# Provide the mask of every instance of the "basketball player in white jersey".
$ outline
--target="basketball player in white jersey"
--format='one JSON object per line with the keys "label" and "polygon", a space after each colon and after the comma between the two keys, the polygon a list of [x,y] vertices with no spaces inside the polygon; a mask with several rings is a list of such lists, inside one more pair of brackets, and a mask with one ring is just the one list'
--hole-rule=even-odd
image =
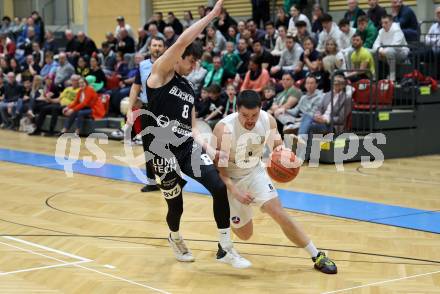
{"label": "basketball player in white jersey", "polygon": [[255,91],[247,90],[240,93],[237,102],[237,112],[229,115],[221,120],[215,127],[214,132],[217,148],[229,154],[228,163],[220,161],[216,163],[222,179],[226,184],[230,206],[230,212],[232,230],[241,240],[248,240],[253,234],[252,209],[251,204],[260,207],[262,211],[270,215],[279,225],[288,239],[299,247],[305,249],[310,255],[317,270],[327,274],[337,274],[337,268],[334,262],[327,257],[324,252],[319,252],[313,243],[296,221],[292,219],[282,207],[274,186],[265,169],[261,159],[266,144],[271,148],[278,151],[284,148],[283,143],[277,129],[276,121],[271,115],[261,109],[261,98]]}

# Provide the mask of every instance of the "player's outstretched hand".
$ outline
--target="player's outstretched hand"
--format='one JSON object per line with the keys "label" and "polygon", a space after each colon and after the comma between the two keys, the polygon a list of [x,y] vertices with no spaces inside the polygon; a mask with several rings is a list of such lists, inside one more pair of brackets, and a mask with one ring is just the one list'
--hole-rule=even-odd
{"label": "player's outstretched hand", "polygon": [[215,5],[212,11],[211,12],[216,16],[214,17],[218,17],[221,13],[223,6],[223,4],[224,0],[218,0]]}

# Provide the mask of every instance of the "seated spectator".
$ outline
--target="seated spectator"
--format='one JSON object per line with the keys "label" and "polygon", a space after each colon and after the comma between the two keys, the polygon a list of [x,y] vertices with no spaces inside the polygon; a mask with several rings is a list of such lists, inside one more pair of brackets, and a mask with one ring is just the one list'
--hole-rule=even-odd
{"label": "seated spectator", "polygon": [[333,96],[331,92],[324,94],[324,95],[313,116],[308,113],[304,113],[302,117],[298,132],[298,135],[305,141],[307,140],[307,136],[316,133],[330,133],[335,131],[338,134],[344,131],[344,128],[347,117],[351,111],[351,97],[347,97],[345,89],[346,81],[343,74],[338,74],[334,76],[333,87]]}
{"label": "seated spectator", "polygon": [[109,45],[111,49],[115,52],[116,52],[118,41],[117,39],[112,32],[107,32],[106,35],[106,41]]}
{"label": "seated spectator", "polygon": [[237,74],[241,80],[242,79],[243,79],[248,69],[249,61],[251,56],[251,52],[248,48],[246,41],[244,39],[240,39],[237,46],[237,52],[236,52],[240,58],[242,62],[241,63],[237,70]]}
{"label": "seated spectator", "polygon": [[286,36],[287,36],[286,27],[282,26],[279,26],[278,29],[278,36],[276,40],[275,46],[271,53],[274,57],[280,57],[285,48]]}
{"label": "seated spectator", "polygon": [[77,50],[80,56],[86,56],[84,57],[89,58],[93,55],[98,52],[95,42],[93,40],[86,36],[84,32],[80,31],[77,35],[77,42],[78,42],[77,46]]}
{"label": "seated spectator", "polygon": [[239,21],[237,25],[237,35],[236,40],[237,38],[237,43],[240,38],[242,38],[244,30],[248,28],[246,28],[246,23],[243,21]]}
{"label": "seated spectator", "polygon": [[197,98],[201,95],[201,91],[204,81],[206,74],[207,76],[208,71],[204,68],[201,66],[200,62],[197,62],[196,65],[191,73],[186,77],[188,81],[190,81],[191,86],[193,86],[194,94],[195,92],[195,97]]}
{"label": "seated spectator", "polygon": [[30,100],[29,109],[26,114],[29,118],[34,119],[36,115],[33,111],[37,102],[37,98],[43,93],[44,85],[44,78],[38,75],[36,76],[35,76],[32,82],[31,90],[29,94],[30,96]]}
{"label": "seated spectator", "polygon": [[282,6],[278,6],[277,9],[277,17],[275,22],[275,26],[277,30],[280,26],[287,28],[289,24],[289,17],[288,15]]}
{"label": "seated spectator", "polygon": [[26,113],[31,109],[32,84],[32,80],[26,79],[22,81],[23,87],[23,96],[18,99],[17,102],[15,112],[13,110],[12,117],[16,118],[12,120],[17,124],[19,120]]}
{"label": "seated spectator", "polygon": [[[387,14],[386,10],[378,4],[379,0],[369,0],[368,2],[369,8],[367,12],[367,16],[369,20],[373,23],[378,31],[381,27],[381,18],[385,15]],[[358,26],[359,24],[359,19],[358,21]]]}
{"label": "seated spectator", "polygon": [[89,75],[91,75],[95,76],[96,80],[96,83],[103,83],[104,87],[106,86],[106,77],[101,67],[97,58],[98,57],[91,57],[90,60],[90,71]]}
{"label": "seated spectator", "polygon": [[[153,16],[153,19],[150,23],[152,23],[156,24],[157,28],[160,31],[158,32],[164,33],[164,31],[166,24],[164,20],[163,19],[163,13],[161,12],[155,12]],[[147,30],[148,32],[148,25],[149,23],[148,23],[144,26],[144,30]]]}
{"label": "seated spectator", "polygon": [[264,41],[265,33],[264,31],[257,28],[256,22],[252,19],[248,19],[246,23],[246,27],[247,29],[250,33],[250,37],[252,40],[253,41],[258,41],[262,42]]}
{"label": "seated spectator", "polygon": [[311,32],[312,31],[312,27],[311,26],[310,21],[307,16],[301,13],[301,10],[298,4],[294,5],[292,5],[290,9],[290,13],[291,17],[289,21],[288,32],[293,34],[296,33],[296,25],[295,27],[296,22],[300,21],[304,21],[306,23],[307,27],[307,31]]}
{"label": "seated spectator", "polygon": [[80,76],[84,78],[88,75],[90,74],[90,68],[87,61],[85,57],[82,56],[78,58],[78,60],[77,65],[75,69],[75,73]]}
{"label": "seated spectator", "polygon": [[276,95],[276,91],[275,86],[271,83],[264,87],[263,91],[262,100],[262,104],[261,109],[265,111],[269,111],[269,110],[272,106]]}
{"label": "seated spectator", "polygon": [[237,26],[233,25],[228,28],[228,32],[226,36],[226,40],[229,42],[231,42],[235,45],[238,41],[237,37],[238,35],[238,30]]}
{"label": "seated spectator", "polygon": [[33,27],[29,27],[27,30],[27,36],[21,39],[17,39],[17,48],[21,50],[16,50],[16,57],[21,61],[27,56],[32,54],[32,43],[38,41],[36,34]]}
{"label": "seated spectator", "polygon": [[66,43],[65,52],[68,57],[72,59],[77,57],[78,55],[79,57],[78,48],[79,45],[76,37],[70,29],[66,29],[68,30],[65,30],[65,35]]}
{"label": "seated spectator", "polygon": [[201,66],[208,71],[210,71],[212,70],[214,65],[213,64],[213,59],[212,55],[209,51],[205,49],[205,51],[202,55],[201,60]]}
{"label": "seated spectator", "polygon": [[214,55],[220,55],[226,48],[226,40],[221,32],[216,29],[214,25],[209,25],[206,29],[206,42],[210,41],[214,43],[214,47],[213,51]]}
{"label": "seated spectator", "polygon": [[281,56],[278,65],[271,68],[270,73],[274,76],[278,78],[282,76],[284,72],[289,71],[293,71],[298,65],[303,50],[300,45],[296,42],[294,37],[289,34],[286,38],[286,47]]}
{"label": "seated spectator", "polygon": [[319,35],[319,39],[317,49],[319,52],[323,52],[325,49],[325,41],[329,38],[333,38],[336,42],[338,46],[338,48],[342,48],[342,43],[341,41],[342,37],[342,33],[339,29],[337,25],[333,21],[332,16],[328,14],[323,14],[320,20],[322,24],[323,28],[323,29]]}
{"label": "seated spectator", "polygon": [[382,18],[382,28],[379,32],[378,36],[373,46],[373,51],[378,51],[380,60],[384,60],[388,63],[390,70],[390,74],[389,78],[392,80],[396,80],[396,62],[402,62],[407,58],[409,51],[409,47],[387,47],[383,48],[380,46],[385,46],[389,45],[396,46],[408,46],[404,35],[398,23],[392,23],[392,16],[387,15]]}
{"label": "seated spectator", "polygon": [[237,111],[236,106],[236,90],[234,85],[232,84],[228,84],[226,87],[226,91],[227,99],[224,112],[223,113],[223,117],[224,117]]}
{"label": "seated spectator", "polygon": [[440,52],[440,6],[436,8],[436,14],[437,22],[433,24],[432,25],[429,30],[428,34],[426,35],[425,40],[426,45],[433,47],[433,49],[434,53],[439,54]]}
{"label": "seated spectator", "polygon": [[94,91],[92,87],[88,86],[84,79],[85,78],[79,78],[79,90],[74,101],[67,106],[63,110],[63,115],[67,117],[67,119],[61,132],[61,134],[68,132],[71,127],[74,123],[76,124],[75,128],[75,132],[78,136],[82,128],[83,128],[84,120],[89,117],[92,117],[94,120],[103,118],[105,114],[105,110],[101,100],[98,96],[98,94]]}
{"label": "seated spectator", "polygon": [[195,19],[194,21],[192,13],[190,10],[185,10],[183,16],[183,22],[182,20],[183,29],[185,30],[193,24],[195,23]]}
{"label": "seated spectator", "polygon": [[347,19],[343,19],[339,22],[338,26],[341,32],[341,38],[340,45],[341,45],[340,49],[343,50],[350,49],[351,47],[351,39],[354,34],[355,34],[356,30],[355,28],[351,27]]}
{"label": "seated spectator", "polygon": [[119,79],[124,79],[126,78],[129,71],[129,67],[126,61],[122,52],[117,52],[116,55],[116,63],[114,68],[114,72]]}
{"label": "seated spectator", "polygon": [[309,72],[308,76],[314,76],[317,82],[317,88],[325,93],[331,90],[331,85],[330,74],[325,70],[324,69],[323,62],[323,58],[321,55],[317,57],[316,63],[316,67],[315,69],[311,68]]}
{"label": "seated spectator", "polygon": [[269,70],[274,64],[274,58],[269,51],[264,48],[261,41],[257,40],[255,40],[253,44],[253,52],[260,60],[263,68]]}
{"label": "seated spectator", "polygon": [[13,72],[15,74],[16,80],[21,81],[21,78],[22,68],[18,62],[16,58],[10,58],[9,63],[9,72]]}
{"label": "seated spectator", "polygon": [[331,74],[336,70],[345,70],[346,68],[345,56],[344,55],[339,49],[334,39],[331,38],[326,40],[325,46],[325,50],[323,53],[323,64],[324,70]]}
{"label": "seated spectator", "polygon": [[141,28],[138,28],[138,40],[135,46],[135,51],[138,52],[145,46],[146,46],[148,38],[148,32],[143,29],[143,27],[139,27]]}
{"label": "seated spectator", "polygon": [[43,67],[44,63],[44,54],[40,47],[39,43],[34,42],[32,45],[33,51],[32,55],[35,63],[40,67],[40,70]]}
{"label": "seated spectator", "polygon": [[152,39],[155,38],[160,38],[165,40],[165,36],[159,31],[157,25],[153,22],[149,24],[148,25],[148,31],[147,38],[144,44],[138,49],[137,50],[138,53],[144,53],[142,54],[148,53],[149,47]]}
{"label": "seated spectator", "polygon": [[113,72],[115,68],[117,62],[116,59],[116,55],[115,53],[107,42],[103,42],[101,48],[102,46],[101,51],[98,55],[100,65],[101,64],[102,64],[102,68],[105,74],[110,76]]}
{"label": "seated spectator", "polygon": [[265,27],[266,33],[264,39],[263,46],[270,51],[271,51],[275,48],[276,40],[278,36],[273,22],[271,21],[269,21],[265,23]]}
{"label": "seated spectator", "polygon": [[168,12],[167,21],[168,25],[172,27],[175,33],[178,35],[182,34],[183,30],[183,26],[179,20],[174,14],[173,12]]}
{"label": "seated spectator", "polygon": [[307,26],[305,22],[303,21],[297,21],[295,25],[296,27],[297,32],[296,34],[296,38],[299,44],[303,47],[304,41],[306,38],[310,37],[310,34],[308,30],[307,32]]}
{"label": "seated spectator", "polygon": [[201,118],[202,119],[208,115],[211,102],[210,102],[207,88],[202,88],[201,91],[200,97],[198,97],[195,101],[195,114],[197,119]]}
{"label": "seated spectator", "polygon": [[378,32],[375,26],[371,20],[370,22],[366,16],[362,16],[358,18],[358,23],[357,32],[360,34],[363,41],[363,46],[368,49],[372,49],[374,43],[377,37],[378,33]]}
{"label": "seated spectator", "polygon": [[15,55],[16,47],[15,42],[8,37],[7,36],[6,34],[2,33],[0,35],[0,57],[8,57],[6,58],[14,57]]}
{"label": "seated spectator", "polygon": [[223,116],[228,98],[222,91],[220,86],[216,84],[212,84],[207,90],[209,97],[210,102],[209,113],[205,118],[204,116],[204,121],[209,124],[212,129],[214,128],[217,123]]}
{"label": "seated spectator", "polygon": [[274,113],[280,128],[282,125],[283,133],[286,134],[295,133],[299,127],[302,119],[304,115],[308,115],[313,117],[321,102],[322,98],[322,92],[318,90],[318,84],[316,79],[313,75],[309,75],[306,79],[305,86],[306,90],[306,94],[301,97],[298,103],[294,108],[290,109],[285,109],[283,108],[279,109]]}
{"label": "seated spectator", "polygon": [[176,41],[178,37],[175,32],[172,26],[166,26],[164,29],[165,43],[165,47],[168,48],[172,46]]}
{"label": "seated spectator", "polygon": [[134,39],[135,37],[134,32],[131,26],[125,22],[125,18],[122,16],[118,16],[116,19],[117,25],[115,29],[115,33],[113,34],[118,37],[122,29],[125,29],[130,37]]}
{"label": "seated spectator", "polygon": [[[5,74],[7,74],[10,70],[9,63],[6,57],[1,57],[0,55],[0,73]],[[0,79],[3,80],[2,76]]]}
{"label": "seated spectator", "polygon": [[359,6],[358,0],[348,0],[347,3],[348,9],[344,15],[344,19],[348,22],[349,26],[353,28],[357,28],[357,20],[359,16],[365,15],[365,13]]}
{"label": "seated spectator", "polygon": [[214,25],[218,31],[220,31],[224,37],[226,37],[228,33],[228,28],[235,25],[236,27],[237,23],[233,18],[232,18],[224,7],[223,7],[221,12],[219,16],[215,22],[214,21]]}
{"label": "seated spectator", "polygon": [[313,5],[312,16],[312,33],[314,33],[316,38],[316,39],[323,29],[320,19],[323,14],[323,10],[321,6],[319,4],[315,4]]}
{"label": "seated spectator", "polygon": [[226,51],[222,58],[222,62],[224,70],[224,79],[234,79],[237,73],[237,71],[240,66],[243,62],[238,54],[234,52],[234,44],[231,42],[227,42],[226,47]]}
{"label": "seated spectator", "polygon": [[126,54],[130,54],[135,52],[135,42],[134,40],[123,27],[121,29],[118,36],[118,41],[116,49],[118,51],[124,52],[122,53]]}
{"label": "seated spectator", "polygon": [[12,129],[16,128],[18,122],[16,117],[14,115],[14,109],[16,108],[18,100],[23,97],[24,90],[22,86],[16,82],[15,75],[12,71],[7,74],[7,82],[4,86],[4,97],[0,104],[0,112],[2,124],[2,128]]}
{"label": "seated spectator", "polygon": [[213,59],[213,66],[212,70],[209,70],[204,80],[204,87],[210,87],[210,86],[215,84],[221,86],[222,84],[224,73],[224,67],[222,66],[222,62],[220,57],[218,56],[214,56]]}
{"label": "seated spectator", "polygon": [[352,38],[352,45],[355,51],[351,55],[351,65],[352,65],[350,69],[355,70],[369,70],[369,72],[360,72],[358,71],[350,72],[347,76],[353,83],[361,79],[369,79],[370,77],[375,75],[375,68],[374,59],[372,55],[369,50],[363,47],[363,41],[360,34],[356,33]]}
{"label": "seated spectator", "polygon": [[240,91],[249,90],[253,90],[261,94],[265,85],[269,82],[270,78],[268,71],[262,67],[261,63],[261,59],[256,55],[252,55],[249,62],[249,69],[245,76],[243,83],[241,87]]}
{"label": "seated spectator", "polygon": [[299,60],[297,64],[294,68],[294,78],[296,81],[305,78],[309,71],[315,72],[317,68],[317,61],[319,56],[319,52],[315,50],[315,45],[313,40],[311,37],[307,37],[304,41],[304,50],[301,54]]}
{"label": "seated spectator", "polygon": [[406,41],[410,42],[414,42],[419,41],[420,33],[420,29],[416,14],[414,12],[410,7],[403,4],[403,0],[391,0],[391,12],[392,10],[393,21],[399,23],[402,31],[405,37]]}
{"label": "seated spectator", "polygon": [[71,76],[75,73],[75,70],[73,66],[67,61],[67,57],[65,53],[63,53],[63,52],[59,54],[59,65],[56,70],[55,76],[55,80],[54,81],[56,86],[60,89],[64,89],[65,86],[64,83],[69,80]]}
{"label": "seated spectator", "polygon": [[283,89],[280,93],[278,93],[274,99],[272,104],[268,111],[269,113],[273,115],[278,112],[282,109],[284,111],[293,107],[297,104],[302,94],[301,90],[296,88],[294,85],[294,80],[291,74],[286,72],[283,75],[281,82]]}
{"label": "seated spectator", "polygon": [[25,63],[22,68],[22,70],[21,79],[24,80],[29,79],[27,80],[32,80],[34,76],[39,74],[41,69],[38,64],[34,61],[34,59],[32,55],[28,55],[26,58]]}
{"label": "seated spectator", "polygon": [[48,52],[52,52],[53,54],[57,54],[59,53],[59,49],[54,37],[54,35],[52,31],[49,30],[45,32],[45,41],[42,49],[45,54]]}

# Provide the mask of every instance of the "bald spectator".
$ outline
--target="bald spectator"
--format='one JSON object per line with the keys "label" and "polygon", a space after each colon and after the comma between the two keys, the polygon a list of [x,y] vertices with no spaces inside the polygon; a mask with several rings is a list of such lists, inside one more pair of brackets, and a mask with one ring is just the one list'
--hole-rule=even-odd
{"label": "bald spectator", "polygon": [[55,78],[55,85],[61,89],[64,89],[64,83],[68,80],[69,80],[71,76],[75,73],[75,70],[73,66],[68,62],[67,57],[65,53],[60,53],[59,56],[59,65],[56,71]]}
{"label": "bald spectator", "polygon": [[346,19],[349,23],[351,27],[356,28],[357,28],[357,20],[359,16],[364,15],[365,15],[365,13],[359,6],[358,0],[348,0],[347,2],[348,8],[347,12],[344,15],[344,19]]}
{"label": "bald spectator", "polygon": [[78,56],[78,47],[79,45],[76,37],[70,29],[67,29],[65,32],[66,46],[65,51],[68,57],[71,57]]}
{"label": "bald spectator", "polygon": [[119,36],[121,29],[125,29],[127,31],[128,35],[134,39],[134,33],[130,25],[125,23],[125,19],[123,16],[119,16],[116,18],[117,24],[117,25],[115,29],[115,36]]}
{"label": "bald spectator", "polygon": [[119,32],[118,42],[116,50],[121,52],[124,54],[130,53],[134,53],[135,51],[135,43],[134,39],[130,36],[125,28],[121,28]]}
{"label": "bald spectator", "polygon": [[84,32],[81,31],[77,33],[78,47],[77,51],[78,51],[80,56],[83,56],[89,58],[95,53],[97,52],[97,48],[95,43],[93,40],[86,36]]}
{"label": "bald spectator", "polygon": [[381,18],[385,15],[387,14],[386,10],[378,4],[379,0],[368,0],[369,10],[368,8],[367,14],[368,18],[372,21],[376,28],[379,29],[381,28]]}
{"label": "bald spectator", "polygon": [[405,38],[407,42],[414,42],[419,40],[420,34],[420,30],[417,18],[414,12],[410,7],[403,4],[403,0],[391,0],[391,9],[394,22],[400,23],[400,27],[404,34]]}
{"label": "bald spectator", "polygon": [[172,26],[166,26],[164,30],[165,40],[165,47],[168,48],[172,46],[176,41],[178,37],[175,32]]}

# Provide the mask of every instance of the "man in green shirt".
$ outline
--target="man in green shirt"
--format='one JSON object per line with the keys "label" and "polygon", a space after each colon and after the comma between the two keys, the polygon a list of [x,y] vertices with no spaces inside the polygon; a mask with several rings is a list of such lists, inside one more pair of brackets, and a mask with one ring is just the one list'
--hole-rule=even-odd
{"label": "man in green shirt", "polygon": [[272,105],[268,112],[273,115],[277,111],[281,109],[286,110],[291,108],[298,103],[299,99],[302,95],[302,92],[298,89],[294,87],[294,80],[291,73],[285,72],[282,77],[281,83],[283,87],[283,91],[277,94],[277,96],[275,97]]}
{"label": "man in green shirt", "polygon": [[352,39],[352,45],[355,51],[351,55],[351,62],[352,66],[351,69],[362,70],[369,70],[369,72],[351,72],[346,76],[353,82],[357,81],[364,78],[368,79],[371,75],[374,76],[375,72],[375,67],[373,55],[369,51],[369,50],[363,47],[363,42],[360,34],[356,32]]}
{"label": "man in green shirt", "polygon": [[369,21],[368,17],[364,15],[358,18],[358,23],[357,32],[360,34],[363,41],[363,47],[365,48],[372,49],[374,42],[378,36],[378,32],[373,22]]}

